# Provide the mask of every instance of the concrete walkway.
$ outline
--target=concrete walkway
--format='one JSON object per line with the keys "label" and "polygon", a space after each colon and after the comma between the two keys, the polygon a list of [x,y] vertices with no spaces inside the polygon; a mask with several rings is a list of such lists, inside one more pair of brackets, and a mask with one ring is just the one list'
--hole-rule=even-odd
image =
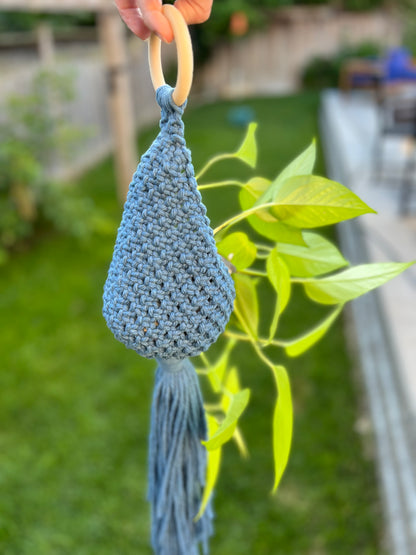
{"label": "concrete walkway", "polygon": [[[415,555],[416,548],[416,269],[413,267],[376,292],[371,293],[353,302],[351,311],[359,350],[360,363],[363,373],[376,441],[381,484],[385,506],[389,544],[388,553],[396,555]],[[361,93],[344,95],[336,91],[326,91],[322,98],[321,125],[325,154],[330,176],[348,186],[373,208],[378,211],[378,215],[367,215],[339,226],[340,235],[343,251],[352,263],[416,260],[416,186],[413,192],[408,217],[399,216],[399,186],[390,176],[402,175],[406,146],[401,139],[390,139],[383,141],[383,176],[376,178],[377,168],[373,167],[374,150],[378,127],[377,111],[371,96]]]}

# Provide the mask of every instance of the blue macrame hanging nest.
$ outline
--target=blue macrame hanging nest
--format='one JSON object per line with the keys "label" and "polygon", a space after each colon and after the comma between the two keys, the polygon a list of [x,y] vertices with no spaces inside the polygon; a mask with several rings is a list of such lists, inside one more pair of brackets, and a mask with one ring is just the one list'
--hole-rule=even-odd
{"label": "blue macrame hanging nest", "polygon": [[165,86],[157,89],[157,100],[162,109],[161,130],[156,140],[142,157],[130,187],[104,291],[104,317],[116,338],[142,356],[149,358],[181,358],[195,356],[208,349],[223,331],[233,309],[234,289],[232,280],[225,265],[217,252],[212,230],[195,179],[190,150],[185,146],[184,127],[181,117],[185,108],[176,106],[171,98],[171,87]]}
{"label": "blue macrame hanging nest", "polygon": [[149,463],[149,498],[152,504],[152,545],[157,555],[197,555],[199,543],[208,551],[208,538],[212,530],[210,505],[200,520],[194,521],[200,505],[205,479],[206,454],[200,440],[206,439],[206,425],[202,399],[196,374],[188,358],[207,350],[224,330],[232,311],[235,294],[233,280],[217,251],[213,234],[196,182],[190,152],[186,146],[182,118],[185,105],[178,107],[172,100],[172,88],[166,85],[157,90],[156,97],[161,109],[160,133],[149,149],[142,157],[130,186],[104,290],[103,313],[108,326],[118,340],[144,357],[157,359],[158,365],[152,410]]}

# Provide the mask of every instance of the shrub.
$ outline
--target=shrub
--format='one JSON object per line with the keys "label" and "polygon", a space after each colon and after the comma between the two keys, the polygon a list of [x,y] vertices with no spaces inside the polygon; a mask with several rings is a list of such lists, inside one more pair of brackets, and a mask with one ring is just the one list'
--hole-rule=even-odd
{"label": "shrub", "polygon": [[5,120],[0,126],[0,263],[5,260],[5,253],[14,248],[33,235],[41,226],[51,225],[58,230],[78,237],[87,235],[94,225],[95,217],[91,217],[93,205],[90,199],[80,196],[73,188],[52,182],[47,176],[45,169],[49,161],[63,151],[69,153],[82,134],[81,130],[69,125],[59,107],[72,98],[72,81],[71,76],[48,72],[41,72],[34,80],[31,89],[25,94],[11,96],[7,102]]}
{"label": "shrub", "polygon": [[342,65],[349,59],[354,58],[371,58],[380,56],[382,52],[382,48],[377,44],[370,42],[366,42],[354,47],[345,47],[332,58],[322,57],[315,57],[307,64],[302,73],[301,80],[302,86],[309,89],[333,88],[338,86]]}

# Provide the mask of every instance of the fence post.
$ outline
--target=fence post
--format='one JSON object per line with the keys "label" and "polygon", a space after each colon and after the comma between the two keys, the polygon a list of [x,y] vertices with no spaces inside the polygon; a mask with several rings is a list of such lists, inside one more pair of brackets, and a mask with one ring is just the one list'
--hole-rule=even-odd
{"label": "fence post", "polygon": [[132,176],[137,164],[137,154],[131,88],[128,70],[128,59],[124,29],[120,17],[116,11],[107,11],[99,13],[99,22],[100,36],[105,55],[108,79],[107,83],[111,122],[113,130],[115,161],[119,201],[124,203]]}
{"label": "fence post", "polygon": [[45,22],[38,23],[36,30],[37,44],[39,56],[41,61],[41,64],[45,67],[50,67],[54,65],[55,59],[55,49],[53,31],[51,25]]}

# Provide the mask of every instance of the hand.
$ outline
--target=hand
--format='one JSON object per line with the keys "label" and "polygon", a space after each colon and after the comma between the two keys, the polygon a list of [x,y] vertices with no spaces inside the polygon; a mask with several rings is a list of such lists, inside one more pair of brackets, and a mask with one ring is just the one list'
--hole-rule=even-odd
{"label": "hand", "polygon": [[[169,22],[162,12],[162,0],[114,0],[123,20],[134,34],[144,40],[150,36],[151,32],[155,32],[162,40],[169,43],[173,40],[173,33]],[[177,9],[182,13],[187,24],[203,23],[209,18],[211,11],[213,0],[176,0],[174,4]]]}

